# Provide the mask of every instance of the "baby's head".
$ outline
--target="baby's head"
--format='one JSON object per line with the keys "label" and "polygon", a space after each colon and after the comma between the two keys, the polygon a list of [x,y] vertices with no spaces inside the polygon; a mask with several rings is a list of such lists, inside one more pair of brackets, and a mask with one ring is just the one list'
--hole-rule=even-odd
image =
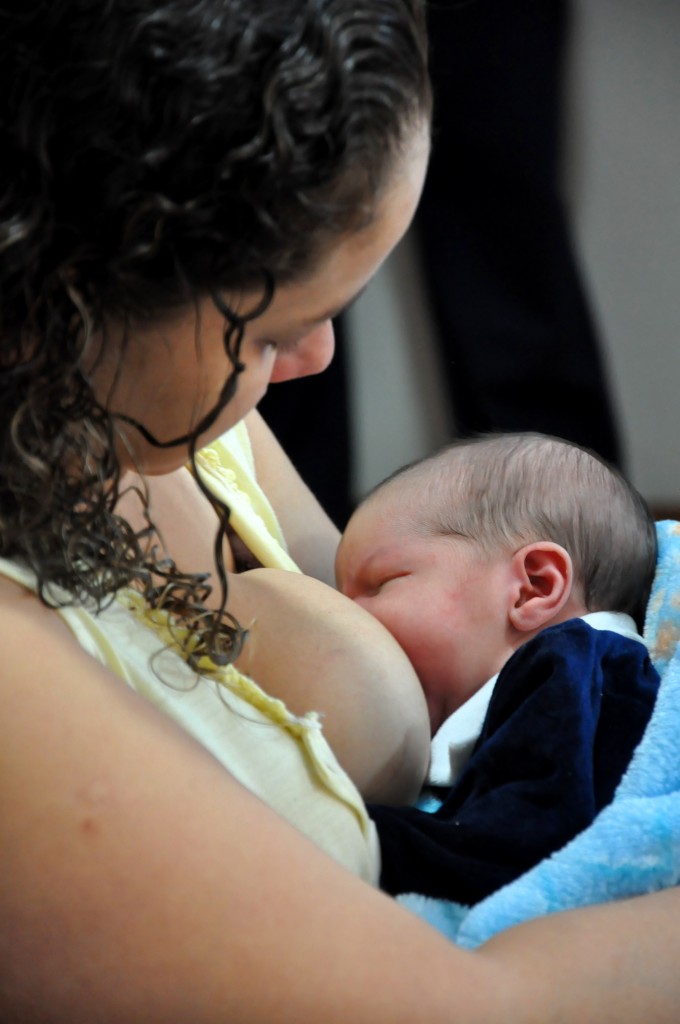
{"label": "baby's head", "polygon": [[352,516],[339,547],[336,568],[339,588],[378,618],[402,645],[417,671],[427,698],[433,730],[501,668],[514,651],[544,628],[593,610],[627,611],[641,628],[656,563],[656,532],[644,501],[619,473],[596,456],[568,442],[536,434],[488,436],[454,444],[431,457],[400,470],[374,490]]}

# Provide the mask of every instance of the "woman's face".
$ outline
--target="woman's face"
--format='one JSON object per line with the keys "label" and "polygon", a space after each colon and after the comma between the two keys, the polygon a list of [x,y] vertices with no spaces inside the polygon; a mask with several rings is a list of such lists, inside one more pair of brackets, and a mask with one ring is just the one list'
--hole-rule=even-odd
{"label": "woman's face", "polygon": [[[429,137],[424,126],[415,136],[398,163],[369,226],[336,241],[305,280],[279,287],[265,312],[247,324],[240,354],[246,369],[239,375],[236,394],[199,442],[205,445],[244,417],[263,397],[268,385],[321,372],[329,364],[335,347],[331,319],[358,295],[408,227],[420,196],[429,150]],[[169,324],[136,332],[127,342],[122,360],[114,332],[91,374],[98,398],[111,410],[140,423],[161,443],[186,435],[214,407],[232,367],[223,345],[224,319],[210,299],[206,299]],[[121,463],[135,465],[150,475],[170,472],[186,462],[186,444],[160,449],[148,443],[133,426],[122,425]],[[257,307],[262,295],[242,296],[236,307],[243,316]]]}

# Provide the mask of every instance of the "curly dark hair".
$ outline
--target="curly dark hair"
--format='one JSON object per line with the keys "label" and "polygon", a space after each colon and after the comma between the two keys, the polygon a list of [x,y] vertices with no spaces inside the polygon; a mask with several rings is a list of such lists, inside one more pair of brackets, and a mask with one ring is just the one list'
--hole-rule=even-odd
{"label": "curly dark hair", "polygon": [[[85,343],[114,319],[131,330],[209,295],[225,317],[225,346],[235,368],[219,401],[221,409],[236,389],[244,321],[224,303],[225,290],[261,287],[264,308],[278,284],[302,277],[331,238],[368,222],[400,146],[429,105],[422,0],[28,0],[22,5],[0,2],[0,154],[0,554],[31,567],[46,603],[85,602],[100,608],[121,586],[134,585],[201,634],[214,661],[231,660],[242,638],[237,623],[226,615],[226,582],[223,577],[221,610],[206,619],[207,581],[161,558],[153,524],[138,534],[116,512],[121,474],[114,448],[115,418],[96,401],[80,363]],[[222,509],[219,546],[229,512]],[[205,426],[197,423],[189,453]]]}

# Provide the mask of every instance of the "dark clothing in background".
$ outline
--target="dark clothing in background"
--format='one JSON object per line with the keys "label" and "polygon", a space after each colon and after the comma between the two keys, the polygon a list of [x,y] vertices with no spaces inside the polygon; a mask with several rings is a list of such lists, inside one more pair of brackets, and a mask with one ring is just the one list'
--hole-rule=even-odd
{"label": "dark clothing in background", "polygon": [[[486,431],[536,430],[575,441],[620,465],[619,442],[597,340],[575,260],[562,196],[560,143],[563,123],[562,97],[569,8],[567,0],[475,0],[463,3],[440,0],[429,5],[432,72],[435,99],[431,161],[415,226],[439,346],[442,380],[459,437]],[[352,508],[349,415],[344,347],[341,338],[334,366],[319,377],[271,389],[260,408],[304,478],[341,528]],[[374,381],[377,396],[382,382]]]}

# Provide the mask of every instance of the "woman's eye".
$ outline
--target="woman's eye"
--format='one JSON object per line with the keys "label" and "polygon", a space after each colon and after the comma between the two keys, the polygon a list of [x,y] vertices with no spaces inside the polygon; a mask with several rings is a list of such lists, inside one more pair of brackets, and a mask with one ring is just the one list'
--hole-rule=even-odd
{"label": "woman's eye", "polygon": [[299,338],[291,338],[289,339],[280,339],[276,340],[272,339],[267,339],[262,343],[264,347],[271,347],[278,353],[283,353],[283,354],[294,351],[299,344],[300,340]]}

